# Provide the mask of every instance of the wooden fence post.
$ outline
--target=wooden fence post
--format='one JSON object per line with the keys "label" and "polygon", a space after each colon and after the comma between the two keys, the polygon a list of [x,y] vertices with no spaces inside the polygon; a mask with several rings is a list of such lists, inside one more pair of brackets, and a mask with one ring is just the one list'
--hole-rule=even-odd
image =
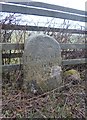
{"label": "wooden fence post", "polygon": [[0,42],[0,119],[2,116],[2,44]]}

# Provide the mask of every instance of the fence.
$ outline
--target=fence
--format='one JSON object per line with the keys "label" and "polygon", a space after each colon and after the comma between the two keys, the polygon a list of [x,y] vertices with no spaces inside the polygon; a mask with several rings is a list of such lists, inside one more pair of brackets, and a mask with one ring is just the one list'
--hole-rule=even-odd
{"label": "fence", "polygon": [[[38,16],[42,16],[58,18],[72,20],[74,21],[87,22],[87,18],[86,14],[87,14],[85,11],[78,10],[70,8],[68,8],[60,6],[54,5],[38,2],[28,2],[30,3],[25,2],[15,3],[17,2],[11,3],[6,3],[0,2],[0,12],[16,13],[32,15]],[[81,52],[85,51],[84,52],[84,56],[80,56],[78,59],[74,57],[71,59],[64,59],[62,61],[62,65],[64,66],[68,65],[85,64],[87,63],[87,59],[85,55],[87,47],[87,45],[85,43],[81,44],[74,44],[60,43],[61,48],[61,52],[63,52],[62,57],[63,58],[64,54],[72,53],[73,51],[73,55],[76,50],[79,50]],[[33,26],[26,26],[26,27],[23,25],[9,25],[3,24],[2,26],[2,30],[18,30],[35,31],[43,31],[47,30],[48,31],[63,32],[75,34],[87,34],[87,31],[85,30],[70,29],[56,28],[49,27]],[[5,43],[1,43],[2,51],[19,50],[23,50],[24,48],[24,44],[19,44]],[[22,68],[22,64],[3,64],[2,67],[3,70],[10,71],[20,69],[20,65]],[[12,58],[20,58],[22,57],[22,53],[5,53],[5,54],[1,52],[0,55],[1,53],[3,59],[7,58],[11,59]]]}

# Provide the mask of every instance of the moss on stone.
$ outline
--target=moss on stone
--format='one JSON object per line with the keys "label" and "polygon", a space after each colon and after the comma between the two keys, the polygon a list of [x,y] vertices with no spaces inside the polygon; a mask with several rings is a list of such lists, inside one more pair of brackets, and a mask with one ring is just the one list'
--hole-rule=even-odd
{"label": "moss on stone", "polygon": [[80,77],[80,73],[76,70],[72,69],[64,72],[64,77],[70,76],[73,75],[78,75],[78,77]]}

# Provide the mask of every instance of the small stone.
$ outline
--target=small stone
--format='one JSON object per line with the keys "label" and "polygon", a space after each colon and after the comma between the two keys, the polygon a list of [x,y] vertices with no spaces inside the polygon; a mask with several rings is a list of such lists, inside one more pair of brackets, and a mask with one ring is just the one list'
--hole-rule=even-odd
{"label": "small stone", "polygon": [[64,74],[64,82],[67,83],[72,82],[73,85],[75,85],[79,83],[80,83],[81,79],[80,74],[77,70],[71,69],[72,70],[65,71]]}

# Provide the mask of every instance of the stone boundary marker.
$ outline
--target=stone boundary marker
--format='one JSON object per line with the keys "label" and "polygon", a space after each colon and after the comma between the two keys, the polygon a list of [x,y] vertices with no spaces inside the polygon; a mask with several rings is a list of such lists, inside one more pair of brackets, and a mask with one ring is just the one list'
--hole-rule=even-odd
{"label": "stone boundary marker", "polygon": [[31,35],[27,40],[25,43],[23,59],[24,69],[24,85],[26,89],[34,93],[39,92],[44,92],[52,90],[58,87],[62,83],[61,74],[61,51],[59,43],[56,40],[49,36],[42,34],[39,34],[35,35]]}

